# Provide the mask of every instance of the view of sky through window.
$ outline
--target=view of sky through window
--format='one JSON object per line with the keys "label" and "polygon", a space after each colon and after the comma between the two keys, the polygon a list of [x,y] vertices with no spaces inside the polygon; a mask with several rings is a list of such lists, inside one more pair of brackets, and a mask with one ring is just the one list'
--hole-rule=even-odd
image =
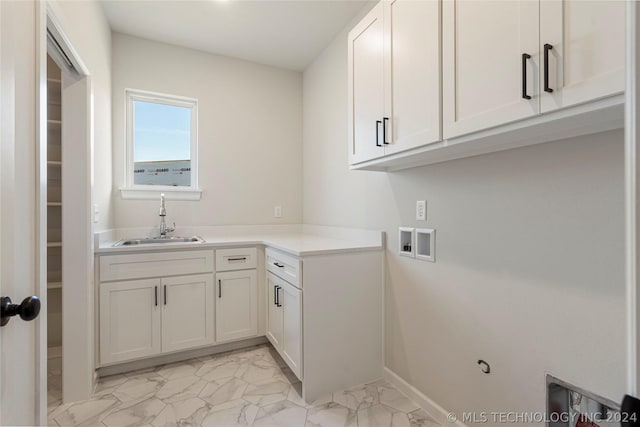
{"label": "view of sky through window", "polygon": [[190,130],[191,112],[189,108],[142,101],[134,101],[134,162],[148,162],[190,160]]}

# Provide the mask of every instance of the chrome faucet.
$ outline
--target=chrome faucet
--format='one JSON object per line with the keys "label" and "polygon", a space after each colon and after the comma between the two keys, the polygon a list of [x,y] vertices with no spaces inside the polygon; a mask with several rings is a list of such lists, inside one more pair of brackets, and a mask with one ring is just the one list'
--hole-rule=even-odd
{"label": "chrome faucet", "polygon": [[165,220],[166,215],[165,200],[165,194],[161,192],[161,203],[159,212],[160,220],[160,238],[166,238],[168,233],[175,231],[175,221],[172,227],[167,227]]}

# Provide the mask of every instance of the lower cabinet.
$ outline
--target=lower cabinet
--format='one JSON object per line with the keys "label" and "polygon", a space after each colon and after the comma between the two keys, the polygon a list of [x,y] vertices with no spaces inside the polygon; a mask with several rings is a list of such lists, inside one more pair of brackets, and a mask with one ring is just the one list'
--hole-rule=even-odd
{"label": "lower cabinet", "polygon": [[214,335],[214,305],[213,301],[214,289],[213,278],[211,274],[183,276],[160,279],[163,288],[162,309],[162,352],[169,352],[213,344],[215,342]]}
{"label": "lower cabinet", "polygon": [[267,289],[268,301],[266,331],[266,336],[273,346],[277,349],[281,348],[282,344],[283,328],[283,312],[277,301],[279,291],[278,285],[282,280],[270,273],[267,273]]}
{"label": "lower cabinet", "polygon": [[212,273],[157,279],[139,280],[105,283],[100,284],[100,360],[102,364],[124,361],[211,344],[215,342],[213,325],[214,305],[213,301],[214,285]]}
{"label": "lower cabinet", "polygon": [[102,364],[122,361],[155,355],[161,352],[161,311],[159,305],[159,295],[160,279],[150,279],[108,283],[100,284],[100,360]]}
{"label": "lower cabinet", "polygon": [[215,300],[216,310],[216,337],[218,343],[256,336],[258,332],[258,287],[256,269],[248,270],[220,272],[216,274],[217,287]]}
{"label": "lower cabinet", "polygon": [[303,375],[302,364],[302,291],[272,273],[267,273],[268,296],[267,327],[267,337],[297,377],[301,380]]}

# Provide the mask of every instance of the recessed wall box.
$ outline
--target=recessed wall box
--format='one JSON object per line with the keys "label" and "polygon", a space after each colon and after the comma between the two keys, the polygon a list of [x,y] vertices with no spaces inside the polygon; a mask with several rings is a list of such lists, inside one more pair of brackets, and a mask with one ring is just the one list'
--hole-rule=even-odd
{"label": "recessed wall box", "polygon": [[418,259],[431,262],[435,262],[435,229],[415,229],[415,255],[416,259]]}
{"label": "recessed wall box", "polygon": [[415,228],[401,227],[399,229],[399,238],[398,240],[399,244],[398,251],[399,255],[409,257],[415,257],[414,246],[414,238]]}

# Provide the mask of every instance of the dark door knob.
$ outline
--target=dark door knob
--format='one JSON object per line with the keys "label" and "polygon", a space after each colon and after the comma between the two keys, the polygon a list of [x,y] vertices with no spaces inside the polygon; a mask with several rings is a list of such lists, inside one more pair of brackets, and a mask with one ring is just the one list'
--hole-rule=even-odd
{"label": "dark door knob", "polygon": [[0,326],[4,326],[9,322],[10,318],[18,314],[22,320],[29,321],[35,319],[39,314],[41,306],[41,302],[37,296],[31,296],[24,299],[21,304],[13,304],[9,297],[4,296],[0,298]]}

